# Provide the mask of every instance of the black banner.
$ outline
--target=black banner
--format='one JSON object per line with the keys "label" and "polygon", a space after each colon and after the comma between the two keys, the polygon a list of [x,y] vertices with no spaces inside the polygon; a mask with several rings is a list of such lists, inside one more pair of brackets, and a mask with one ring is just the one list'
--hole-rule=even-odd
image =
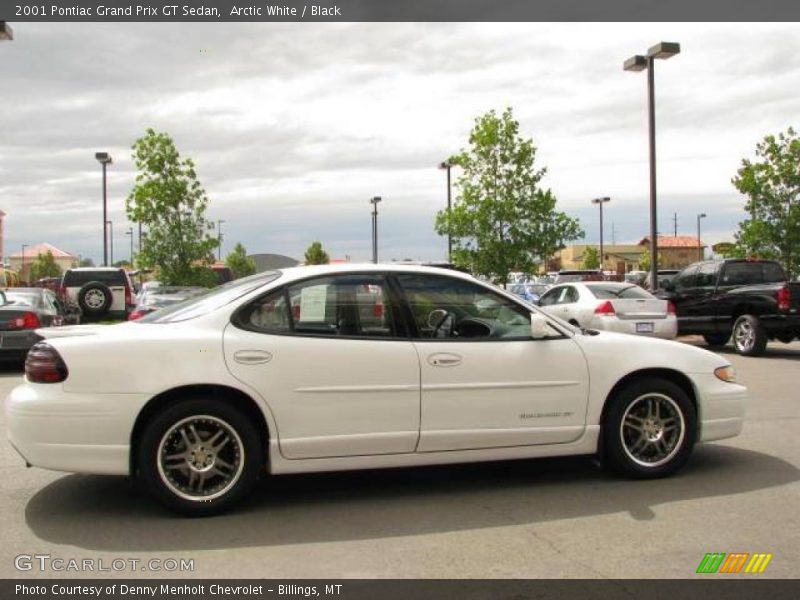
{"label": "black banner", "polygon": [[394,22],[495,22],[592,21],[597,22],[642,21],[800,21],[800,3],[796,0],[601,0],[286,0],[275,2],[267,0],[4,0],[0,5],[0,21],[103,21],[154,22],[159,21],[192,22],[239,21]]}
{"label": "black banner", "polygon": [[476,600],[502,598],[547,600],[641,598],[653,600],[761,600],[766,597],[771,600],[796,599],[800,593],[800,585],[795,580],[773,580],[718,576],[713,575],[701,580],[225,580],[147,580],[96,580],[84,579],[62,580],[1,580],[0,595],[4,600],[28,598],[38,600],[83,600],[91,598],[99,600],[203,600],[240,599],[255,600],[277,598],[288,600],[301,600],[307,598],[323,598],[341,600],[402,600],[434,598],[438,600]]}

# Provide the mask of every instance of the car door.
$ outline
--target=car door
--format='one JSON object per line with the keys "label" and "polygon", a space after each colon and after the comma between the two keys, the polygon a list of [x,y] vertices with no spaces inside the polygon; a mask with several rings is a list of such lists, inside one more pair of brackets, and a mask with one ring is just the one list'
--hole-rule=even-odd
{"label": "car door", "polygon": [[565,336],[536,340],[530,336],[530,313],[524,306],[476,282],[448,276],[411,273],[398,275],[396,279],[405,302],[406,315],[412,326],[414,343],[420,358],[422,397],[419,452],[456,450],[570,442],[580,437],[585,427],[588,387],[587,365],[583,353],[571,337]]}
{"label": "car door", "polygon": [[234,376],[259,392],[269,405],[277,424],[280,450],[283,456],[293,459],[414,452],[419,436],[420,412],[420,370],[416,351],[397,315],[396,305],[383,277],[374,273],[364,275],[344,274],[311,279],[283,287],[250,303],[236,314],[224,333],[224,352],[227,365]]}

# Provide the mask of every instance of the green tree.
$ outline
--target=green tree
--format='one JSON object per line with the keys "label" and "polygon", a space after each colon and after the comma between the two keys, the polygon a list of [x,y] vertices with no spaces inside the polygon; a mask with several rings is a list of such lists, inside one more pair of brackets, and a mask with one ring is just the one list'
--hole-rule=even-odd
{"label": "green tree", "polygon": [[214,260],[213,251],[218,245],[217,237],[211,234],[212,225],[204,218],[209,199],[197,178],[193,160],[181,157],[171,137],[167,134],[148,129],[145,136],[137,140],[133,147],[133,160],[139,172],[135,184],[126,201],[126,211],[130,221],[144,224],[149,232],[137,257],[137,266],[157,269],[160,281],[168,285],[213,285],[216,278],[210,267]]}
{"label": "green tree", "polygon": [[743,159],[742,164],[732,182],[739,192],[747,196],[745,208],[750,217],[739,224],[739,229],[735,236],[737,254],[741,256],[757,255],[766,258],[775,258],[781,261],[791,277],[800,274],[800,138],[792,127],[777,135],[767,135],[756,147],[756,160]]}
{"label": "green tree", "polygon": [[79,262],[79,267],[94,267],[95,265],[92,258],[88,257],[86,258],[82,258]]}
{"label": "green tree", "polygon": [[598,249],[593,246],[587,246],[584,252],[582,265],[583,269],[591,270],[592,269],[599,269],[600,265],[599,253]]}
{"label": "green tree", "polygon": [[451,235],[453,240],[452,260],[457,265],[505,284],[512,269],[530,273],[537,262],[543,262],[555,252],[563,248],[567,242],[584,236],[578,221],[555,209],[556,197],[551,191],[540,186],[547,169],[535,167],[536,149],[532,139],[524,139],[519,134],[519,126],[509,107],[500,117],[493,110],[477,118],[469,139],[469,147],[447,161],[461,168],[461,174],[456,182],[457,195],[451,210],[437,213],[435,228],[439,235]]}
{"label": "green tree", "polygon": [[61,267],[55,262],[52,252],[49,249],[45,254],[39,253],[37,257],[31,265],[30,276],[30,281],[33,282],[45,277],[58,277],[62,275]]}
{"label": "green tree", "polygon": [[226,258],[225,263],[232,271],[235,278],[243,277],[254,274],[256,270],[256,266],[255,261],[247,256],[246,248],[241,243],[237,243],[232,251]]}
{"label": "green tree", "polygon": [[321,242],[314,240],[305,252],[305,264],[310,265],[327,264],[330,262],[330,258],[323,248]]}

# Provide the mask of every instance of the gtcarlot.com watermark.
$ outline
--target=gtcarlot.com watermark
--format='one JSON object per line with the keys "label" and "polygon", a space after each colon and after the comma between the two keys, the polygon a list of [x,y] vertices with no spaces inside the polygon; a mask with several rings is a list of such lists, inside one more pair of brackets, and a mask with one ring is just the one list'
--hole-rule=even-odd
{"label": "gtcarlot.com watermark", "polygon": [[152,558],[148,559],[130,558],[81,558],[59,557],[48,554],[20,554],[15,557],[14,566],[18,571],[29,572],[74,572],[78,573],[111,572],[139,572],[143,571],[156,572],[194,572],[194,559],[176,558]]}

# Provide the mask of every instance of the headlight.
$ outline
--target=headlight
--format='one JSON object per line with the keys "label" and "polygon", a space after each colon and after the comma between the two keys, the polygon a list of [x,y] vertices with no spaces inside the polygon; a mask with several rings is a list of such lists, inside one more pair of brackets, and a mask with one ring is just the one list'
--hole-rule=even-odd
{"label": "headlight", "polygon": [[736,383],[736,377],[734,368],[730,365],[720,367],[714,370],[714,373],[717,378],[723,381],[731,383]]}

